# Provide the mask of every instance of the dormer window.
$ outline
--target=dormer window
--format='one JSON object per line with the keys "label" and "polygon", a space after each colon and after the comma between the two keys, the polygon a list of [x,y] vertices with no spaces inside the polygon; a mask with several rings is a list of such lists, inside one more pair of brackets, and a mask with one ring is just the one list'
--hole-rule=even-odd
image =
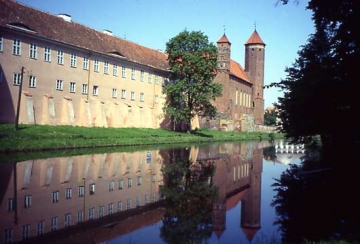
{"label": "dormer window", "polygon": [[21,30],[22,30],[35,33],[36,31],[32,29],[28,26],[24,24],[20,23],[10,23],[8,24],[7,25],[7,26]]}

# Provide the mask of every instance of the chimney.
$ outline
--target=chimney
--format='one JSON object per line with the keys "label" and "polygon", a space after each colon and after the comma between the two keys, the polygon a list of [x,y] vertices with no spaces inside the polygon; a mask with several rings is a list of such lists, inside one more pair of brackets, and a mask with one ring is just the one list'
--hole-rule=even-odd
{"label": "chimney", "polygon": [[57,15],[59,16],[57,17],[59,17],[68,22],[71,22],[71,15],[66,14],[62,13]]}
{"label": "chimney", "polygon": [[113,36],[113,35],[112,31],[104,29],[103,32],[103,33],[108,35]]}

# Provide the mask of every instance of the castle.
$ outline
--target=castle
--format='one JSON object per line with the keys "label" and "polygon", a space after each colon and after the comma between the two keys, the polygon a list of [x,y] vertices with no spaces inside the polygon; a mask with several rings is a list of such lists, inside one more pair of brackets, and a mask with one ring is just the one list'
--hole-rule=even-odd
{"label": "castle", "polygon": [[[166,54],[114,36],[110,30],[98,31],[72,21],[70,16],[66,14],[55,15],[35,9],[15,1],[0,0],[0,101],[2,105],[0,112],[0,123],[40,124],[59,125],[114,127],[169,128],[169,121],[163,115],[163,106],[165,97],[162,93],[162,88],[167,82],[167,78],[170,72]],[[247,131],[253,130],[254,126],[263,124],[264,101],[263,96],[265,44],[255,30],[245,45],[245,69],[238,63],[231,59],[231,43],[224,34],[217,43],[218,49],[218,68],[215,82],[223,84],[223,95],[214,102],[219,112],[218,118],[211,120],[207,118],[198,118],[193,121],[194,127],[204,127],[208,128]]]}

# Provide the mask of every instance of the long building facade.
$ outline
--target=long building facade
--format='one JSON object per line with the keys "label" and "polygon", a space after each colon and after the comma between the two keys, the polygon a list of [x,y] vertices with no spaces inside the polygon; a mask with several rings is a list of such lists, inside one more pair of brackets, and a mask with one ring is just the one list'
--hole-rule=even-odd
{"label": "long building facade", "polygon": [[[53,15],[11,0],[0,0],[0,101],[2,105],[0,109],[0,123],[40,124],[59,125],[115,127],[169,128],[170,123],[163,113],[163,106],[165,97],[162,93],[162,88],[166,83],[170,72],[166,54],[160,51],[148,48],[127,40],[114,36],[110,30],[98,31],[72,21],[70,16],[66,14]],[[219,117],[215,121],[204,118],[194,121],[194,127],[207,127],[219,130],[225,124],[231,129],[250,130],[251,125],[262,125],[264,107],[263,94],[264,72],[264,54],[265,44],[255,30],[246,44],[245,70],[236,62],[231,59],[231,44],[225,35],[218,41],[218,68],[215,80],[223,85],[223,96],[214,102],[219,112]]]}

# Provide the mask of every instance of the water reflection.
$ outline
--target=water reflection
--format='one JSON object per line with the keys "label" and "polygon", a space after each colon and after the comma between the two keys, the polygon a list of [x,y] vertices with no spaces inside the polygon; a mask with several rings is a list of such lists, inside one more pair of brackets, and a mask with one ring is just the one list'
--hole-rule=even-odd
{"label": "water reflection", "polygon": [[1,204],[0,215],[1,244],[21,241],[39,243],[99,243],[115,239],[127,233],[162,221],[157,242],[180,243],[190,240],[205,242],[214,234],[219,241],[227,227],[226,213],[241,202],[240,231],[250,242],[261,227],[261,177],[263,166],[263,148],[269,146],[269,142],[249,142],[245,143],[230,143],[161,150],[85,155],[34,160],[0,165],[1,178],[0,193]]}

